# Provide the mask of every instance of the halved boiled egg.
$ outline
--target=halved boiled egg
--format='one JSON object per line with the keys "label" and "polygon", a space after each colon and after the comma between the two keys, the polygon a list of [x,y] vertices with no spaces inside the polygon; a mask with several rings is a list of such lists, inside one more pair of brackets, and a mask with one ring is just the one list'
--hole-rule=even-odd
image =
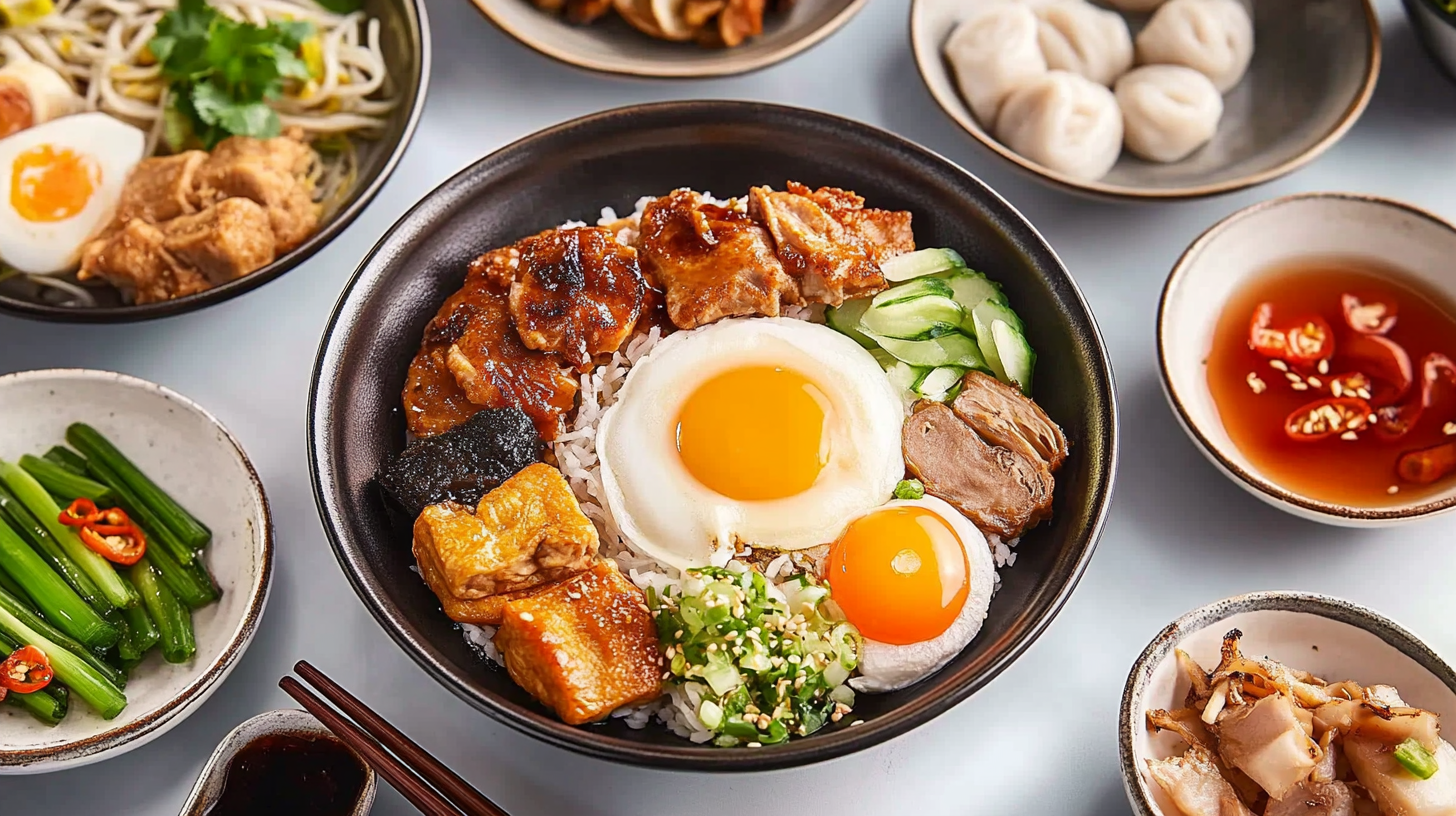
{"label": "halved boiled egg", "polygon": [[65,78],[53,69],[41,63],[33,61],[14,61],[0,68],[0,139],[51,120],[80,112],[84,106],[84,99],[75,92]]}
{"label": "halved boiled egg", "polygon": [[60,118],[0,139],[0,259],[20,271],[35,274],[59,273],[75,267],[85,242],[97,233],[111,219],[129,171],[142,159],[146,138],[142,131],[102,113],[88,113]]}
{"label": "halved boiled egg", "polygon": [[727,563],[738,544],[792,551],[834,540],[846,520],[883,503],[903,474],[901,447],[902,408],[899,396],[871,355],[849,338],[824,326],[790,318],[730,319],[667,337],[632,368],[613,405],[599,423],[596,443],[607,507],[625,536],[654,559],[679,568]]}
{"label": "halved boiled egg", "polygon": [[952,506],[929,495],[921,499],[891,501],[854,519],[831,547],[826,576],[833,598],[864,639],[859,665],[860,675],[849,682],[856,690],[868,692],[890,691],[910,685],[943,667],[975,637],[986,616],[994,586],[994,560],[981,532]]}

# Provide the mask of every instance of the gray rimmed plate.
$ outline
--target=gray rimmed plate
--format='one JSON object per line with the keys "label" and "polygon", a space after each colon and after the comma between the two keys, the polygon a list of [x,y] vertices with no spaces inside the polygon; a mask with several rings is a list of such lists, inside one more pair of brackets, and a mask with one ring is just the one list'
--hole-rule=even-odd
{"label": "gray rimmed plate", "polygon": [[131,672],[125,692],[128,704],[117,718],[105,721],[74,696],[69,713],[58,726],[46,727],[12,706],[0,707],[0,775],[42,773],[83,766],[125,753],[161,736],[199,708],[227,677],[252,640],[263,615],[272,572],[273,545],[271,519],[263,486],[239,444],[217,420],[192,401],[164,387],[123,374],[79,369],[56,369],[24,372],[0,377],[0,456],[11,462],[26,452],[38,455],[64,440],[65,427],[76,420],[90,423],[214,532],[203,558],[221,591],[221,600],[192,614],[198,652],[187,664],[168,664],[156,650]]}
{"label": "gray rimmed plate", "polygon": [[[1169,164],[1148,163],[1125,151],[1109,174],[1096,182],[1073,178],[1026,159],[999,142],[974,116],[960,94],[953,71],[941,51],[952,32],[975,6],[997,0],[913,0],[910,19],[910,43],[922,80],[940,107],[976,141],[1017,168],[1064,190],[1095,196],[1137,200],[1191,199],[1230,192],[1274,180],[1313,160],[1342,137],[1360,116],[1374,91],[1381,60],[1380,28],[1370,0],[1314,0],[1308,3],[1245,2],[1252,10],[1256,47],[1247,76],[1225,96],[1225,112],[1214,140],[1184,160]],[[1135,34],[1147,15],[1126,15]]]}
{"label": "gray rimmed plate", "polygon": [[[1112,370],[1094,320],[1069,274],[1037,231],[993,190],[946,160],[883,130],[815,111],[746,102],[673,102],[623,108],[585,117],[527,137],[477,162],[429,194],[384,236],[350,281],[321,342],[310,401],[310,454],[319,513],[342,566],[361,598],[389,635],[434,678],[489,716],[536,738],[595,757],[644,765],[705,771],[743,771],[796,766],[836,757],[888,740],[935,717],[988,683],[1039,636],[1069,596],[1092,554],[1107,514],[1118,452]],[[413,569],[409,520],[393,518],[371,480],[380,463],[406,443],[399,395],[426,323],[463,280],[466,264],[479,253],[572,219],[595,219],[605,205],[630,213],[637,198],[686,186],[724,196],[790,180],[855,189],[873,206],[912,211],[919,246],[952,246],[1003,285],[1040,357],[1034,384],[1039,402],[1073,442],[1071,456],[1059,474],[1053,520],[1027,533],[1001,583],[980,635],[946,668],[914,686],[891,694],[862,696],[855,709],[863,724],[850,728],[850,718],[804,739],[762,748],[718,749],[694,745],[657,726],[634,731],[619,719],[591,727],[568,727],[472,650]]]}
{"label": "gray rimmed plate", "polygon": [[1354,680],[1366,685],[1383,684],[1394,685],[1409,704],[1435,712],[1444,719],[1456,716],[1456,673],[1422,640],[1392,620],[1358,604],[1319,594],[1274,591],[1253,593],[1222,600],[1187,613],[1157,635],[1133,665],[1126,684],[1119,715],[1118,737],[1121,767],[1126,793],[1137,816],[1178,816],[1180,811],[1146,775],[1146,760],[1180,755],[1184,747],[1171,732],[1152,734],[1146,727],[1146,712],[1151,709],[1180,707],[1188,685],[1178,670],[1173,650],[1181,648],[1207,669],[1218,664],[1220,641],[1231,628],[1242,631],[1241,651],[1249,655],[1264,656],[1313,673],[1329,681]]}

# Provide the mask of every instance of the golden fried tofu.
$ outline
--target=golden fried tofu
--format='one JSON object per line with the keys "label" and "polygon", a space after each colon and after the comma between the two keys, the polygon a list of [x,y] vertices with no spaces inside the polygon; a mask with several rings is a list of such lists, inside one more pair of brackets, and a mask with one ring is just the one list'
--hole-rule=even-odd
{"label": "golden fried tofu", "polygon": [[461,600],[450,594],[432,560],[427,559],[420,562],[420,572],[428,586],[440,600],[442,609],[448,618],[459,623],[498,626],[501,622],[505,604],[551,586],[558,582],[545,582],[521,589],[471,600]]}
{"label": "golden fried tofu", "polygon": [[642,591],[622,576],[613,563],[603,561],[579,576],[506,604],[495,642],[514,681],[558,714],[564,722],[575,725],[601,720],[618,708],[651,700],[661,693],[662,660],[655,625]]}
{"label": "golden fried tofu", "polygon": [[468,602],[561,579],[586,569],[597,553],[599,541],[595,527],[581,510],[564,477],[555,468],[539,463],[530,465],[484,496],[473,513],[467,506],[452,502],[427,506],[416,520],[413,532],[413,550],[423,572],[436,574],[432,586],[443,602],[450,598]]}

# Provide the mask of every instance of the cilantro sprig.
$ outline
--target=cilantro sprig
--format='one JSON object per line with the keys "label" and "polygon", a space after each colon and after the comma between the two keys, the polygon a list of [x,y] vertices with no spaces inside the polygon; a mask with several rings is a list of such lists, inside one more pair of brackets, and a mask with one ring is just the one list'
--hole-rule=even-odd
{"label": "cilantro sprig", "polygon": [[268,139],[282,132],[278,115],[267,103],[280,97],[287,79],[309,80],[309,68],[298,53],[303,42],[315,34],[313,24],[300,21],[271,21],[264,27],[231,20],[210,7],[205,0],[180,0],[178,7],[161,18],[149,47],[171,89],[164,122],[166,140],[175,150],[196,143],[208,150],[232,134]]}

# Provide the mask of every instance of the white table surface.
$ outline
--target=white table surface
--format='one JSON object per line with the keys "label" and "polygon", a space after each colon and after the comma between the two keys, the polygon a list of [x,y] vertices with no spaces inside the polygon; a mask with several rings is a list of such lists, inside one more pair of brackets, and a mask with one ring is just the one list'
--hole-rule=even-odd
{"label": "white table surface", "polygon": [[[669,814],[797,812],[850,816],[984,814],[1119,816],[1128,812],[1117,765],[1116,714],[1126,674],[1137,654],[1163,625],[1191,608],[1248,590],[1297,589],[1333,594],[1374,607],[1456,654],[1456,516],[1386,531],[1344,531],[1294,519],[1262,504],[1220,476],[1179,429],[1162,395],[1155,368],[1154,315],[1164,276],[1185,245],[1214,221],[1250,203],[1299,190],[1349,190],[1396,197],[1456,218],[1456,92],[1420,51],[1397,0],[1377,0],[1385,35],[1385,66],[1373,101],[1357,126],[1319,161],[1282,181],[1215,200],[1184,204],[1120,205],[1081,200],[1034,183],[973,143],[932,103],[909,53],[905,0],[876,0],[830,40],[794,59],[751,76],[704,82],[647,82],[588,75],[539,56],[491,27],[465,0],[429,0],[436,63],[428,104],[413,145],[379,197],[341,237],[304,265],[253,293],[201,312],[139,325],[73,328],[0,317],[0,372],[70,365],[117,370],[165,384],[202,403],[239,437],[264,479],[275,515],[279,557],[268,610],[258,637],[228,680],[192,717],[152,744],[100,765],[46,776],[0,778],[0,797],[35,814],[176,814],[209,753],[228,730],[257,712],[291,705],[275,682],[303,657],[333,675],[516,816],[665,816]],[[497,724],[430,680],[381,630],[350,589],[329,548],[315,509],[305,456],[305,401],[318,338],[340,290],[369,246],[418,198],[469,162],[519,137],[574,116],[621,104],[679,98],[746,98],[818,108],[890,128],[958,162],[987,181],[1040,228],[1071,270],[1098,318],[1114,362],[1122,417],[1122,457],[1110,522],[1080,587],[1053,625],[1019,661],[974,697],[931,723],[883,746],[804,770],[737,776],[696,776],[626,768],[556,750]],[[403,799],[382,785],[377,816],[415,813]]]}

